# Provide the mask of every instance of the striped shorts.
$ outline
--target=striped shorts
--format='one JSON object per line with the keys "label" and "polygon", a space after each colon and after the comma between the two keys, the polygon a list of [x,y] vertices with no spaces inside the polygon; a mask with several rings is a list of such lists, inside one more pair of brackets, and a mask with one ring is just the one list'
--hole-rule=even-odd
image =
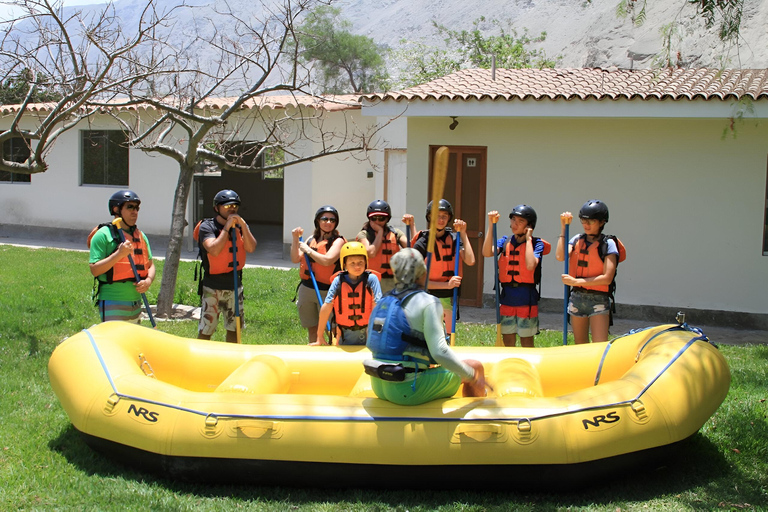
{"label": "striped shorts", "polygon": [[111,321],[124,321],[139,324],[142,307],[141,301],[126,301],[104,300],[99,300],[98,305],[100,317],[102,322]]}

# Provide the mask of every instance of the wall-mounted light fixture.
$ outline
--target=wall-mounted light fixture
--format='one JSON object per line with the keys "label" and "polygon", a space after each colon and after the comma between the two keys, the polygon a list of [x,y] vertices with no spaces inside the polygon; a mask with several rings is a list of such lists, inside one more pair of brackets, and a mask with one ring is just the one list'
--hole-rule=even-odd
{"label": "wall-mounted light fixture", "polygon": [[457,119],[457,116],[450,116],[453,121],[452,122],[449,126],[450,131],[451,130],[455,130],[459,123]]}

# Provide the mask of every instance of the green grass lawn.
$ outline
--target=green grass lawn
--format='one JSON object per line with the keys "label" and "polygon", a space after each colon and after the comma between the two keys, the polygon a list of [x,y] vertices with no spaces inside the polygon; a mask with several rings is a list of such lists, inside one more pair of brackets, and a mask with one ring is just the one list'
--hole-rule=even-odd
{"label": "green grass lawn", "polygon": [[[324,489],[322,474],[310,482],[292,482],[296,487],[223,486],[174,482],[129,470],[91,451],[76,433],[49,386],[46,364],[55,346],[64,338],[99,321],[91,299],[92,282],[84,253],[47,249],[31,249],[0,245],[0,410],[3,416],[0,445],[0,510],[269,510],[343,511],[350,510],[465,511],[556,509],[595,510],[719,510],[768,509],[768,422],[767,417],[768,345],[720,346],[733,372],[731,390],[723,405],[705,425],[663,468],[600,482],[581,491],[558,492],[562,482],[550,481],[552,492],[500,491],[376,491],[361,489]],[[246,293],[244,343],[277,344],[305,344],[306,333],[298,324],[293,298],[298,276],[297,270],[246,269],[243,278]],[[198,303],[192,263],[181,263],[175,301],[193,305]],[[460,324],[457,330],[460,344],[493,344],[496,326]],[[158,329],[185,337],[196,337],[196,322],[159,322]],[[560,344],[561,332],[548,331],[536,338],[537,346]],[[163,263],[158,261],[158,282],[147,295],[154,304]],[[221,328],[214,339],[222,340]]]}

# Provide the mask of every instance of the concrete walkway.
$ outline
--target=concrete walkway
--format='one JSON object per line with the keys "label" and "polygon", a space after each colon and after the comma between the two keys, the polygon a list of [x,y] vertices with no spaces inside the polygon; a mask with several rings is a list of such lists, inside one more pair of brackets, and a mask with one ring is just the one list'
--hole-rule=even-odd
{"label": "concrete walkway", "polygon": [[[36,230],[23,230],[0,224],[0,244],[8,244],[29,247],[46,247],[81,251],[85,252],[85,238],[88,234],[72,230],[72,234],[61,230],[51,230],[47,233]],[[282,257],[283,246],[281,229],[276,226],[255,225],[250,227],[257,240],[257,250],[247,256],[247,266],[289,269],[299,266]],[[700,329],[715,343],[738,345],[749,344],[768,344],[768,331],[756,330],[736,329],[724,326],[692,324]],[[611,334],[617,335],[626,333],[633,329],[668,323],[676,323],[675,318],[661,318],[656,321],[640,320],[615,316]],[[496,325],[495,309],[491,307],[478,308],[461,307],[461,322]],[[540,312],[540,329],[562,331],[563,319],[562,313]],[[150,238],[154,258],[164,258],[167,248],[162,239]],[[182,253],[182,259],[194,260],[197,256],[197,249],[190,249],[185,242],[185,249]]]}

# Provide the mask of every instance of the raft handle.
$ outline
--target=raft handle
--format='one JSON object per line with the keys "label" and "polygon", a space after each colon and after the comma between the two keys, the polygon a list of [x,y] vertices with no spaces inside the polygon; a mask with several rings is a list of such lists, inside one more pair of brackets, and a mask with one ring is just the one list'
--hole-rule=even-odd
{"label": "raft handle", "polygon": [[120,400],[120,396],[114,393],[107,398],[104,410],[105,413],[108,414],[112,413],[115,407]]}
{"label": "raft handle", "polygon": [[638,400],[632,402],[630,406],[632,410],[635,414],[639,420],[643,420],[647,418],[647,412],[645,407],[643,403],[638,399]]}
{"label": "raft handle", "polygon": [[505,442],[507,438],[507,431],[505,425],[496,423],[460,423],[455,429],[451,438],[451,442],[459,444],[464,442],[473,443],[485,443],[489,442],[494,443]]}
{"label": "raft handle", "polygon": [[155,375],[152,367],[150,363],[146,359],[143,353],[139,353],[138,357],[140,363],[140,367],[146,376],[154,379]]}
{"label": "raft handle", "polygon": [[532,430],[532,421],[528,418],[524,418],[519,421],[517,425],[518,429],[518,433],[523,434],[529,434]]}

